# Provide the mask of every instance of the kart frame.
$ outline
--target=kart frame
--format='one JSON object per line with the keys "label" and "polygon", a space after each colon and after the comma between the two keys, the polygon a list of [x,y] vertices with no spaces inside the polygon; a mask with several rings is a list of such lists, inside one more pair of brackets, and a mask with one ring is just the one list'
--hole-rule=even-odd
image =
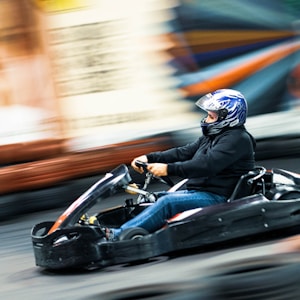
{"label": "kart frame", "polygon": [[[143,261],[157,256],[166,255],[188,249],[200,249],[206,246],[250,237],[262,234],[268,236],[271,232],[284,230],[297,227],[300,221],[300,178],[299,174],[280,169],[267,170],[263,167],[258,167],[241,177],[233,193],[226,203],[190,210],[177,215],[168,221],[164,227],[155,232],[150,234],[138,228],[132,228],[123,233],[118,241],[107,241],[103,231],[103,227],[117,227],[133,217],[155,201],[157,194],[148,192],[147,188],[153,179],[158,179],[169,185],[173,184],[163,178],[156,178],[150,173],[146,174],[144,187],[140,187],[132,184],[132,179],[126,165],[122,164],[100,179],[65,210],[56,221],[48,221],[34,225],[31,231],[31,236],[36,265],[43,268],[56,270],[60,269],[75,268],[89,269],[102,268],[113,265]],[[122,191],[130,191],[138,194],[137,200],[127,199],[123,205],[104,210],[91,217],[87,217],[88,211],[97,203]],[[173,190],[180,187],[185,181],[177,184]]]}

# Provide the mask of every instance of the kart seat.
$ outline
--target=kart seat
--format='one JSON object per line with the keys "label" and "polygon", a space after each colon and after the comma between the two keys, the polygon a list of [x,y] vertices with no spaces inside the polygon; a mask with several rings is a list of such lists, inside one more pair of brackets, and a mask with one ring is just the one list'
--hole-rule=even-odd
{"label": "kart seat", "polygon": [[266,172],[265,168],[260,166],[256,166],[254,169],[245,174],[241,176],[235,187],[233,192],[229,198],[228,198],[227,202],[231,202],[237,199],[243,198],[244,197],[249,196],[255,193],[260,193],[264,194],[265,192],[265,185],[263,176]]}

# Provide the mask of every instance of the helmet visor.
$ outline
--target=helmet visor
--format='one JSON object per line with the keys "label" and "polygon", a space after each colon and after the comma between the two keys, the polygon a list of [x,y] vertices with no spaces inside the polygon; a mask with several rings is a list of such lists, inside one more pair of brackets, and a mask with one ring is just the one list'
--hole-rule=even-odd
{"label": "helmet visor", "polygon": [[200,98],[195,104],[200,108],[205,111],[211,111],[218,112],[218,111],[221,107],[220,108],[220,103],[213,97],[215,96],[210,93],[208,93]]}

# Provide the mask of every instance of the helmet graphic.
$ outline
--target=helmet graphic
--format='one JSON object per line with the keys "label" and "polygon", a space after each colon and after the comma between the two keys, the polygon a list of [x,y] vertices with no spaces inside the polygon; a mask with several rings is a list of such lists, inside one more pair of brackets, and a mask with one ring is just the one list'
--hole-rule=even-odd
{"label": "helmet graphic", "polygon": [[211,123],[205,123],[206,117],[201,121],[201,125],[204,135],[211,135],[218,134],[223,128],[228,127],[234,127],[242,125],[246,122],[247,112],[248,111],[247,102],[244,96],[238,91],[230,89],[219,89],[200,98],[196,103],[198,107],[207,112],[210,111],[218,113],[218,121]]}

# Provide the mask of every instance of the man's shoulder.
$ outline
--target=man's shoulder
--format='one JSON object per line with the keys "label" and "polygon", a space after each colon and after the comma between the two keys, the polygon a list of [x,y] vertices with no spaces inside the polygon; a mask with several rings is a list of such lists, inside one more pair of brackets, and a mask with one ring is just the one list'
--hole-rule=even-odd
{"label": "man's shoulder", "polygon": [[217,138],[221,139],[222,138],[243,139],[247,140],[251,139],[254,139],[254,137],[247,131],[245,127],[229,127],[217,136]]}

